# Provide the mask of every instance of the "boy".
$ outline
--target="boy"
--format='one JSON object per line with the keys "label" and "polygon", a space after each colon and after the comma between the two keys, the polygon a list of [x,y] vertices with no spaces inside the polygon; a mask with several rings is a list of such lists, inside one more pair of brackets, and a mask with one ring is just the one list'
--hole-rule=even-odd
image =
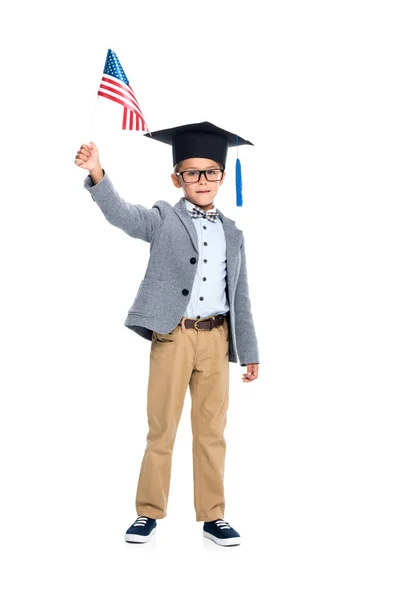
{"label": "boy", "polygon": [[258,376],[259,355],[249,296],[243,232],[232,221],[215,208],[214,199],[225,178],[225,165],[228,146],[251,143],[207,122],[153,132],[148,137],[172,145],[174,172],[171,176],[174,186],[183,190],[183,195],[175,207],[164,201],[157,201],[151,209],[127,203],[120,197],[100,164],[98,150],[93,142],[81,146],[74,163],[90,172],[83,183],[109,222],[132,236],[150,243],[150,256],[146,272],[124,324],[129,328],[151,342],[147,404],[148,426],[147,444],[140,471],[136,497],[137,518],[124,537],[129,542],[147,542],[155,532],[156,520],[165,517],[169,492],[173,446],[188,385],[192,398],[191,418],[193,442],[194,503],[197,521],[204,521],[203,535],[222,546],[239,545],[241,540],[239,533],[224,520],[224,471],[226,444],[223,433],[226,425],[229,391],[229,362],[239,362],[248,369],[242,381],[254,381]]}

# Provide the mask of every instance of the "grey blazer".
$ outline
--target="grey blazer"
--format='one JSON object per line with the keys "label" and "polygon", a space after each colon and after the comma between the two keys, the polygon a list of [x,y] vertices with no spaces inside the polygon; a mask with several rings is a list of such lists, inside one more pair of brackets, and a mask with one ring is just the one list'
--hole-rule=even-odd
{"label": "grey blazer", "polygon": [[[168,333],[176,327],[184,314],[188,304],[198,262],[190,259],[198,258],[198,241],[195,226],[182,198],[174,206],[160,199],[149,209],[141,205],[126,202],[120,197],[107,173],[103,171],[104,175],[100,182],[94,186],[91,176],[87,176],[83,184],[110,223],[134,238],[138,238],[150,243],[150,255],[146,271],[133,302],[128,312],[124,325],[146,339],[152,340],[152,331]],[[230,309],[227,315],[229,327],[229,361],[245,366],[250,363],[259,363],[258,345],[252,315],[247,276],[244,238],[243,231],[237,228],[234,221],[225,216],[220,212],[226,240],[227,280],[226,288]]]}

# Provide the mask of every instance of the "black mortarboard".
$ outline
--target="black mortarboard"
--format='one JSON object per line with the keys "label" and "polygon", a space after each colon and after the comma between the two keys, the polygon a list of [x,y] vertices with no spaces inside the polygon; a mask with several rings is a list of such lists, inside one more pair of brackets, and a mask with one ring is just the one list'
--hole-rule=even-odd
{"label": "black mortarboard", "polygon": [[[181,161],[190,158],[208,158],[220,163],[225,167],[228,147],[243,145],[253,145],[252,143],[232,133],[218,127],[209,122],[200,122],[171,128],[148,133],[145,136],[167,144],[172,145],[173,157],[173,166]],[[237,156],[236,165],[236,181],[237,203],[238,207],[242,205],[241,187],[241,168],[239,159]]]}

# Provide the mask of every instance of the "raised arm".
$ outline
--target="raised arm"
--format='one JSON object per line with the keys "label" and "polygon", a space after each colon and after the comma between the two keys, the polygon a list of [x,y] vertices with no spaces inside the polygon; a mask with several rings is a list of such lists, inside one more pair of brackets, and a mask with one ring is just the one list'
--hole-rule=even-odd
{"label": "raised arm", "polygon": [[102,211],[106,219],[113,225],[119,228],[132,237],[151,242],[155,232],[161,225],[163,220],[160,209],[156,206],[150,209],[138,204],[132,204],[125,201],[120,196],[102,167],[100,163],[98,149],[92,141],[89,145],[82,144],[75,158],[76,165],[89,171],[89,174],[84,181],[84,188],[88,190],[93,199]]}

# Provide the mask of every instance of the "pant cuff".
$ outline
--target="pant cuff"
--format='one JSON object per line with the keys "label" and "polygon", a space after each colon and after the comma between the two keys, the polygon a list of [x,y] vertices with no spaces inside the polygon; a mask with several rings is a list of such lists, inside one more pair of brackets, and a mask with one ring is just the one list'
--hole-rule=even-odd
{"label": "pant cuff", "polygon": [[146,516],[153,519],[162,519],[166,517],[166,513],[155,512],[151,510],[145,510],[147,509],[140,510],[136,509],[137,515],[140,516]]}
{"label": "pant cuff", "polygon": [[219,519],[223,520],[223,514],[221,517],[221,512],[220,510],[218,511],[211,512],[207,515],[196,515],[196,521],[211,521]]}

